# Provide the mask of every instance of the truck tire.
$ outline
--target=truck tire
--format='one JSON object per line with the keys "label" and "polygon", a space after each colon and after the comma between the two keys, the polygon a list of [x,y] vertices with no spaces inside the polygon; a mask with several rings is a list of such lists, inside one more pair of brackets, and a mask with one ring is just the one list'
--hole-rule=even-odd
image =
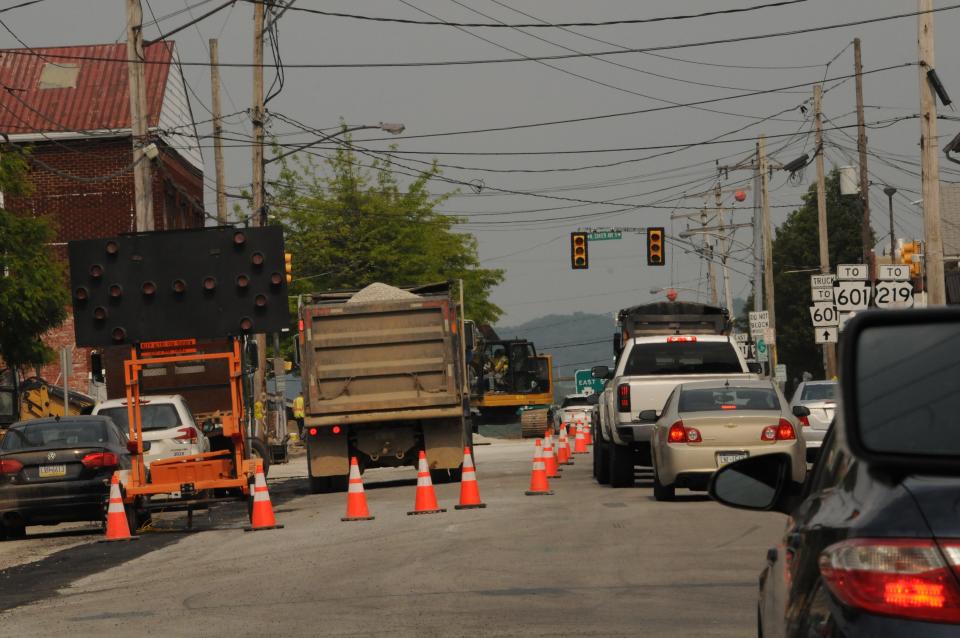
{"label": "truck tire", "polygon": [[537,408],[525,410],[521,413],[521,438],[538,438],[542,436],[550,422],[552,416],[548,408]]}
{"label": "truck tire", "polygon": [[250,458],[262,461],[264,476],[268,476],[271,456],[267,447],[260,439],[253,438],[249,441],[250,453]]}
{"label": "truck tire", "polygon": [[462,474],[462,467],[451,469],[444,469],[430,470],[431,480],[432,484],[446,484],[460,481]]}
{"label": "truck tire", "polygon": [[610,452],[611,444],[602,440],[598,440],[594,450],[594,467],[595,465],[594,475],[599,485],[607,485],[610,481]]}
{"label": "truck tire", "polygon": [[660,480],[657,472],[654,469],[653,486],[653,494],[656,501],[673,501],[675,498],[675,485],[663,485]]}
{"label": "truck tire", "polygon": [[343,476],[309,477],[310,487],[311,493],[316,494],[346,492],[348,485],[348,474]]}
{"label": "truck tire", "polygon": [[630,487],[634,486],[634,457],[632,449],[628,447],[615,445],[611,443],[609,446],[609,481],[611,486],[615,488]]}

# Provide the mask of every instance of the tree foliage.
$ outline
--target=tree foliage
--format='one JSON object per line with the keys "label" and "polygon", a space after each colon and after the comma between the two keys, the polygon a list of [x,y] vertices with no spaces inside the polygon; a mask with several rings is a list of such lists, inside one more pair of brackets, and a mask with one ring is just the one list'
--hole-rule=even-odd
{"label": "tree foliage", "polygon": [[388,161],[374,160],[370,169],[363,167],[352,151],[342,147],[320,167],[310,159],[281,160],[281,170],[270,199],[270,217],[283,223],[288,251],[294,254],[294,292],[304,293],[318,290],[358,288],[377,281],[395,285],[413,285],[460,279],[464,281],[467,316],[481,323],[493,323],[503,312],[488,299],[491,289],[503,280],[503,270],[481,268],[477,252],[477,241],[472,235],[453,230],[459,218],[438,213],[434,208],[445,199],[432,197],[427,188],[430,179],[439,173],[436,165],[414,178],[405,189],[401,188]]}
{"label": "tree foliage", "polygon": [[[802,207],[792,212],[777,230],[773,244],[773,257],[778,361],[787,365],[789,378],[798,377],[806,370],[818,378],[822,378],[824,371],[821,348],[814,343],[814,335],[808,308],[811,304],[810,275],[818,272],[819,264],[818,220],[816,183],[813,183],[803,197],[804,203]],[[834,170],[826,178],[826,200],[829,256],[831,267],[845,263],[860,263],[862,259],[862,209],[858,198],[840,195],[838,171]]]}
{"label": "tree foliage", "polygon": [[[25,217],[0,209],[0,356],[9,367],[46,363],[52,359],[53,351],[39,340],[44,333],[62,323],[66,316],[67,294],[63,266],[58,260],[51,245],[56,235],[49,221],[42,218]],[[30,190],[27,174],[27,164],[23,154],[5,148],[0,157],[0,189],[7,194],[27,194]]]}

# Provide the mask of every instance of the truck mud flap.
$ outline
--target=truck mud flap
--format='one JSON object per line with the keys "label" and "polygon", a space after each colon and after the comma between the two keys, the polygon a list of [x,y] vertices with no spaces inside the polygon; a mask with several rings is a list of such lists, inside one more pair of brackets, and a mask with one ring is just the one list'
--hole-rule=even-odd
{"label": "truck mud flap", "polygon": [[348,438],[343,434],[333,434],[330,428],[318,428],[317,435],[310,435],[307,439],[309,473],[310,477],[322,477],[345,476],[349,474]]}
{"label": "truck mud flap", "polygon": [[464,422],[460,419],[442,419],[422,422],[424,445],[430,470],[459,468],[463,460],[463,447],[468,444],[465,439]]}

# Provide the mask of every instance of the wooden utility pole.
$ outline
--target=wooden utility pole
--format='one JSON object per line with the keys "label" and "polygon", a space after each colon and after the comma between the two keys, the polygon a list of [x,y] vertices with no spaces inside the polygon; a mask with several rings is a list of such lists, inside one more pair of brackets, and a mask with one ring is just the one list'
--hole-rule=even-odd
{"label": "wooden utility pole", "polygon": [[227,206],[226,202],[222,139],[222,115],[220,95],[220,75],[218,61],[218,41],[215,37],[209,40],[209,46],[211,69],[211,81],[213,128],[216,188],[217,224],[227,225]]}
{"label": "wooden utility pole", "polygon": [[[252,216],[250,222],[253,227],[264,225],[266,219],[264,200],[264,123],[263,66],[264,54],[263,43],[265,8],[265,3],[258,2],[254,4],[253,63],[253,97],[252,116],[253,134],[252,157]],[[258,356],[257,369],[254,375],[253,391],[255,401],[265,391],[266,339],[264,334],[257,334],[256,339]]]}
{"label": "wooden utility pole", "polygon": [[[702,233],[702,254],[707,263],[711,300],[711,304],[715,306],[718,304],[718,294],[714,266],[714,255],[712,246],[709,243],[707,233]],[[708,222],[706,209],[701,210],[701,227],[706,229]]]}
{"label": "wooden utility pole", "polygon": [[[828,225],[826,205],[824,156],[822,134],[822,87],[819,83],[814,85],[813,100],[815,120],[815,143],[817,183],[818,230],[820,269],[821,274],[830,274],[830,264],[828,235]],[[831,379],[837,375],[837,361],[835,344],[823,344],[826,378]],[[866,259],[868,253],[865,254],[865,263],[870,263]]]}
{"label": "wooden utility pole", "polygon": [[918,39],[919,61],[921,148],[921,170],[924,223],[924,248],[923,263],[926,275],[927,304],[936,306],[946,304],[943,253],[941,231],[938,142],[937,137],[937,108],[934,90],[927,76],[927,72],[935,68],[934,49],[933,0],[918,0]]}
{"label": "wooden utility pole", "polygon": [[[759,139],[758,150],[758,159],[760,178],[763,247],[764,255],[764,283],[765,305],[769,315],[769,327],[776,333],[776,323],[772,245],[772,234],[768,188],[769,174],[766,152],[765,136],[761,135]],[[769,352],[769,363],[771,372],[776,364],[776,343],[767,344]]]}
{"label": "wooden utility pole", "polygon": [[[871,235],[869,189],[869,179],[867,161],[867,142],[865,125],[862,82],[861,42],[859,38],[854,38],[855,86],[858,134],[857,139],[859,158],[860,197],[862,206],[862,227],[861,232],[863,256],[863,263],[869,266],[871,253],[873,248]],[[835,359],[835,346],[831,344],[825,344],[828,350],[833,350]],[[832,379],[832,374],[827,377]]]}
{"label": "wooden utility pole", "polygon": [[129,87],[134,180],[135,230],[141,232],[154,230],[151,174],[149,160],[144,154],[144,149],[148,142],[148,120],[144,65],[145,56],[143,44],[142,23],[143,14],[140,0],[126,0],[128,79]]}
{"label": "wooden utility pole", "polygon": [[715,202],[717,212],[721,251],[721,263],[725,303],[729,313],[733,314],[733,302],[729,270],[727,261],[730,249],[730,241],[726,234],[726,230],[724,222],[724,212],[722,206],[722,191],[720,183],[718,182],[715,189]]}

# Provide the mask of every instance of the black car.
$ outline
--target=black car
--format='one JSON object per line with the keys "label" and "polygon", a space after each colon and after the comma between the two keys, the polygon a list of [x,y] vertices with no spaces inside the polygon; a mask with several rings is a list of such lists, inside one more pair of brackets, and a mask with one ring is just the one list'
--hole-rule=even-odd
{"label": "black car", "polygon": [[711,495],[724,504],[746,509],[779,511],[790,515],[781,543],[767,551],[767,562],[761,574],[758,608],[758,634],[765,637],[860,636],[960,636],[960,309],[861,312],[845,327],[842,341],[841,406],[811,474],[802,486],[790,481],[788,456],[776,455],[748,458],[717,471],[710,486]]}
{"label": "black car", "polygon": [[21,422],[12,425],[0,442],[0,539],[24,537],[27,525],[52,525],[66,522],[103,520],[111,476],[116,470],[131,468],[126,436],[108,416],[71,416],[64,418],[47,418]]}

